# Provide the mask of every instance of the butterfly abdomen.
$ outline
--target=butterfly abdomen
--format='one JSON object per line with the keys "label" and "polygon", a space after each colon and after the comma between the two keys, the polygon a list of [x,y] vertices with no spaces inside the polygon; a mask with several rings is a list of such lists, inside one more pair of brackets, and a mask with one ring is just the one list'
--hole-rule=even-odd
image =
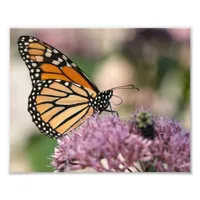
{"label": "butterfly abdomen", "polygon": [[98,93],[96,97],[94,98],[91,97],[90,99],[89,106],[92,106],[94,108],[95,112],[100,114],[103,111],[108,107],[110,103],[109,101],[110,99],[113,95],[113,90],[109,90],[102,92]]}

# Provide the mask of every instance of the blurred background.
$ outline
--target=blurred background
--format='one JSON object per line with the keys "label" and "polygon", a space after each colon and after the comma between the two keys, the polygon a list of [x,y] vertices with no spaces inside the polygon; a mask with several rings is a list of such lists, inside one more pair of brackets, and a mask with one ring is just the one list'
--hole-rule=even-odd
{"label": "blurred background", "polygon": [[21,58],[18,51],[17,43],[19,36],[24,35],[34,36],[56,48],[73,60],[96,84],[101,91],[114,87],[126,84],[133,84],[141,89],[140,91],[134,90],[118,90],[115,94],[123,98],[124,102],[119,106],[114,105],[120,102],[116,97],[112,99],[113,105],[113,109],[117,110],[121,118],[125,120],[129,118],[136,108],[147,108],[160,115],[172,118],[182,123],[183,127],[190,130],[190,29],[149,29],[144,29],[10,29],[10,71],[11,75],[10,80],[11,95],[10,104],[10,117],[11,121],[10,134],[10,172],[51,172],[54,170],[49,165],[50,161],[49,157],[53,152],[57,141],[47,137],[40,133],[32,121],[31,117],[27,110],[28,98],[32,88],[28,70],[25,64]]}

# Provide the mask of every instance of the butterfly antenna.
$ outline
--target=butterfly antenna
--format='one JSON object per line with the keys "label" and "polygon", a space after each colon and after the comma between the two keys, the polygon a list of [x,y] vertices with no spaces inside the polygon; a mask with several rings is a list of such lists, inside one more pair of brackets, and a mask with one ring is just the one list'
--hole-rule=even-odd
{"label": "butterfly antenna", "polygon": [[116,104],[112,101],[113,104],[117,106],[121,105],[123,103],[123,99],[121,97],[114,95],[112,95],[120,99],[122,101],[118,104]]}
{"label": "butterfly antenna", "polygon": [[109,90],[113,90],[124,89],[135,89],[139,91],[139,88],[135,87],[135,86],[131,84],[129,85],[125,85],[112,88]]}

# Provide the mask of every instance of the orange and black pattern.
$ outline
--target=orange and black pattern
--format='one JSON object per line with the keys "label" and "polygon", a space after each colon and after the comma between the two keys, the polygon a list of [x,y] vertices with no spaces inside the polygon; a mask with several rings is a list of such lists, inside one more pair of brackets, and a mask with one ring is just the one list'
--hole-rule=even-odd
{"label": "orange and black pattern", "polygon": [[36,84],[33,88],[31,93],[29,97],[29,101],[28,110],[32,117],[33,121],[43,133],[48,135],[51,137],[58,137],[65,133],[70,131],[74,129],[80,125],[87,118],[91,116],[94,112],[93,107],[89,106],[91,101],[92,95],[97,95],[91,89],[82,87],[79,85],[59,80],[44,80]]}
{"label": "orange and black pattern", "polygon": [[110,105],[109,101],[113,94],[113,90],[111,90],[100,92],[96,86],[79,67],[72,62],[69,58],[51,46],[34,37],[28,36],[20,36],[18,43],[19,51],[29,70],[33,87],[29,97],[28,110],[32,117],[32,119],[40,131],[51,138],[57,138],[73,130],[79,126],[89,117],[96,113],[100,114],[103,111]]}
{"label": "orange and black pattern", "polygon": [[66,81],[71,82],[77,83],[85,87],[92,89],[97,92],[99,91],[95,84],[87,77],[85,73],[83,73],[81,69],[66,56],[60,52],[56,49],[34,37],[28,36],[20,36],[18,43],[19,51],[30,72],[30,76],[32,81],[33,86],[41,80],[57,79]]}

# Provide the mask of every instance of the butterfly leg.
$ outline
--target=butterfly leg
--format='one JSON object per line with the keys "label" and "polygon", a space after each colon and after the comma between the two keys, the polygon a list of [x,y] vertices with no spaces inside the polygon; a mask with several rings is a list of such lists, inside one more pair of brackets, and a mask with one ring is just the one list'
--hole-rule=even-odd
{"label": "butterfly leg", "polygon": [[119,117],[119,115],[117,111],[113,111],[110,103],[109,108],[110,106],[110,110],[106,110],[104,111],[114,113],[118,116],[116,117]]}
{"label": "butterfly leg", "polygon": [[117,116],[118,118],[119,116],[119,115],[117,111],[109,110],[104,110],[107,112],[115,113]]}

